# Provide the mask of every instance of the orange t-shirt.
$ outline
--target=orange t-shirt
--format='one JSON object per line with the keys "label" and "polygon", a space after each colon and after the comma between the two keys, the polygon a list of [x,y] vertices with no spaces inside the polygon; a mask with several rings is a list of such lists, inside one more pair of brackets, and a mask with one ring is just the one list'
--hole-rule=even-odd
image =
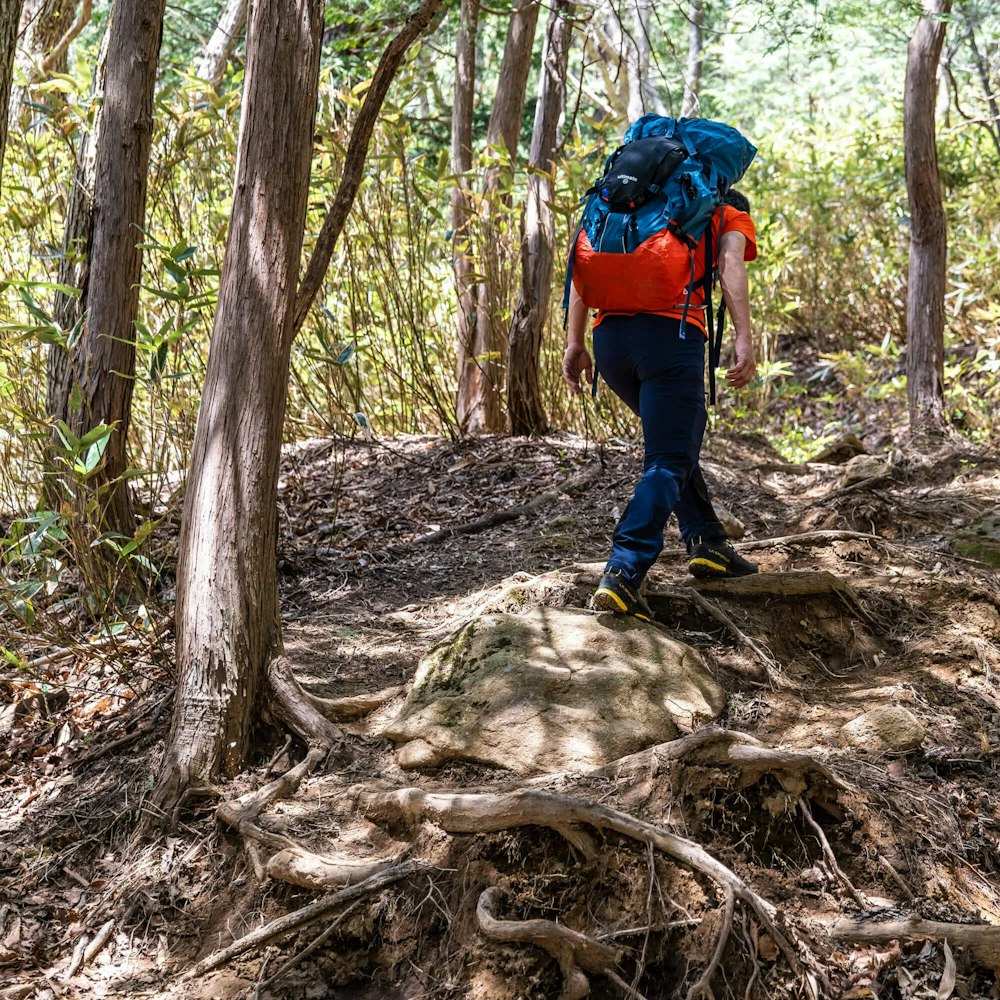
{"label": "orange t-shirt", "polygon": [[[716,259],[721,232],[741,232],[746,238],[744,261],[751,262],[757,257],[756,233],[754,223],[749,215],[725,204],[717,209],[711,221],[714,254]],[[705,275],[705,238],[704,234],[694,252],[694,287],[692,292],[686,321],[697,327],[707,334],[704,313],[704,288],[700,283]],[[648,313],[681,319],[684,311],[684,297],[673,309]],[[639,315],[639,312],[598,311],[593,325],[596,329],[606,315]]]}

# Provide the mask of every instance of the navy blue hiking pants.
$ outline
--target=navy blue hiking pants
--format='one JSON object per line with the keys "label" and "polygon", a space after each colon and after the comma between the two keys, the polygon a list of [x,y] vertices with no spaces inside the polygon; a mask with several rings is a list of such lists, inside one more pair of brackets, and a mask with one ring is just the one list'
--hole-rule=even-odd
{"label": "navy blue hiking pants", "polygon": [[594,332],[595,367],[608,386],[641,418],[644,440],[643,474],[614,532],[612,552],[606,569],[616,570],[637,586],[660,554],[663,546],[662,532],[672,512],[676,514],[684,542],[700,536],[709,542],[723,539],[727,536],[713,509],[698,461],[707,419],[704,397],[705,338],[700,330],[688,324],[682,338],[678,319],[647,314],[606,316]]}

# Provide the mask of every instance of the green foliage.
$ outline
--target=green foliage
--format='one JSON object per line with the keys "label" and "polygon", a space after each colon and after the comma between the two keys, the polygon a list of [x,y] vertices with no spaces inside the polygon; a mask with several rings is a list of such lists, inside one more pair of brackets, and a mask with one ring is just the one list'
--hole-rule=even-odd
{"label": "green foliage", "polygon": [[[29,127],[11,133],[0,200],[0,432],[1,600],[25,621],[65,600],[90,600],[89,614],[133,598],[128,581],[150,582],[158,572],[156,517],[187,469],[203,382],[231,204],[242,74],[238,58],[221,96],[206,97],[189,75],[192,62],[213,28],[222,0],[192,0],[168,11],[157,96],[140,296],[133,420],[127,445],[144,516],[131,537],[85,531],[100,512],[75,507],[75,487],[99,470],[111,429],[97,426],[80,436],[48,418],[45,390],[47,351],[74,348],[83,326],[62,329],[55,319],[55,296],[79,294],[58,284],[68,192],[83,137],[100,102],[91,93],[92,68],[109,4],[97,3],[94,20],[74,49],[71,70],[36,88]],[[809,458],[845,428],[894,432],[905,420],[905,299],[909,229],[903,158],[901,97],[906,41],[918,10],[904,1],[876,11],[855,3],[744,2],[709,7],[702,113],[734,121],[761,149],[744,183],[758,227],[760,258],[751,268],[754,318],[763,357],[758,385],[738,393],[723,391],[712,419],[715,427],[764,431],[790,459]],[[484,143],[508,16],[483,10],[479,46],[480,81],[474,125],[476,164],[466,180],[476,211],[467,233],[451,233],[449,143],[457,5],[451,5],[407,60],[376,127],[363,181],[318,301],[292,351],[286,436],[455,433],[457,322],[452,257],[458,245],[468,246],[478,281],[488,280],[496,293],[492,319],[501,333],[509,324],[518,289],[526,160],[546,10],[540,18],[517,161],[504,164]],[[957,9],[948,27],[948,114],[942,113],[939,147],[950,239],[946,383],[953,425],[977,442],[995,442],[1000,399],[1000,285],[997,147],[975,51],[996,76],[1000,17],[982,2]],[[559,376],[562,349],[561,270],[583,193],[625,128],[621,82],[607,52],[580,32],[571,54],[569,96],[555,173],[556,263],[541,362],[541,390],[551,424],[601,438],[636,438],[636,419],[608,393],[571,400]],[[329,4],[305,252],[307,256],[340,178],[350,131],[380,52],[414,5],[404,0]],[[686,60],[686,20],[680,7],[653,5],[651,71],[664,103],[677,112]],[[496,193],[482,194],[484,172],[501,169]]]}

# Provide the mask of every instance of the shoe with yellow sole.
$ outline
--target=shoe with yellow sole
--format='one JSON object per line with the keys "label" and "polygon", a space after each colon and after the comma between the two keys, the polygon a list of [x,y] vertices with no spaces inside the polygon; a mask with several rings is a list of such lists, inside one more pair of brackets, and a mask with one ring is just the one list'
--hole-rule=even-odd
{"label": "shoe with yellow sole", "polygon": [[619,572],[612,570],[604,573],[593,596],[594,609],[632,616],[644,621],[650,621],[654,618],[652,612],[636,587],[621,576]]}
{"label": "shoe with yellow sole", "polygon": [[701,579],[742,577],[755,574],[759,571],[757,566],[740,556],[728,541],[714,542],[704,542],[698,537],[691,546],[688,570],[693,576]]}

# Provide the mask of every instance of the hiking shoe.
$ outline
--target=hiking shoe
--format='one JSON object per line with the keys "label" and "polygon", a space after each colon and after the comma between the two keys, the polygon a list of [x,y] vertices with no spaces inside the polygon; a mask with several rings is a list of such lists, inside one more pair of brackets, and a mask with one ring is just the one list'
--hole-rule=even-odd
{"label": "hiking shoe", "polygon": [[636,587],[623,578],[619,572],[612,570],[604,573],[593,596],[593,605],[595,609],[633,616],[644,621],[652,621],[653,614]]}
{"label": "hiking shoe", "polygon": [[727,540],[712,542],[703,542],[699,537],[691,547],[688,568],[689,573],[698,578],[733,578],[756,574],[758,567],[741,556]]}

